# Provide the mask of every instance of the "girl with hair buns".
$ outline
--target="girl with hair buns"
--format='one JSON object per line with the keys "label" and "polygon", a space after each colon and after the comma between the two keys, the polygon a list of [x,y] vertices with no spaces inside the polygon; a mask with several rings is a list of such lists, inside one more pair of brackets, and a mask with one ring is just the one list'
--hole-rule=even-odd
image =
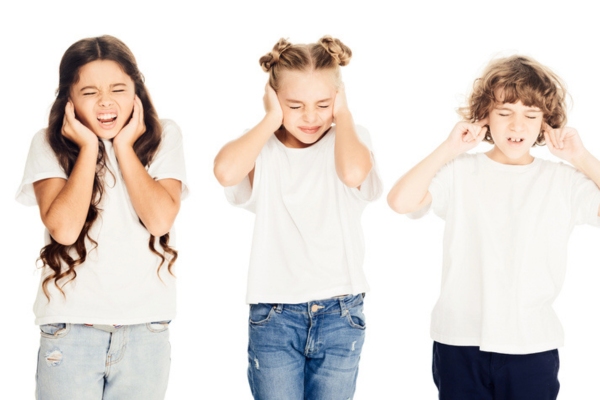
{"label": "girl with hair buns", "polygon": [[36,395],[38,399],[164,399],[170,367],[169,321],[175,316],[175,282],[172,270],[177,255],[169,235],[186,189],[181,132],[173,121],[159,120],[133,55],[125,44],[110,35],[79,40],[67,49],[60,63],[57,95],[50,112],[48,127],[38,132],[33,138],[17,200],[28,205],[38,205],[46,231],[46,246],[41,250],[42,276],[34,310],[42,334],[38,358]]}
{"label": "girl with hair buns", "polygon": [[247,301],[250,305],[248,360],[248,378],[254,399],[308,399],[353,398],[359,361],[365,333],[365,320],[362,310],[364,293],[369,289],[362,270],[364,247],[360,219],[364,207],[380,195],[382,186],[374,164],[369,137],[366,129],[355,125],[348,107],[339,67],[349,64],[351,50],[337,39],[325,36],[316,43],[306,45],[292,44],[282,38],[268,54],[260,58],[260,64],[270,77],[263,96],[265,115],[255,127],[223,147],[215,159],[214,172],[230,203],[256,213],[256,219],[248,277]]}

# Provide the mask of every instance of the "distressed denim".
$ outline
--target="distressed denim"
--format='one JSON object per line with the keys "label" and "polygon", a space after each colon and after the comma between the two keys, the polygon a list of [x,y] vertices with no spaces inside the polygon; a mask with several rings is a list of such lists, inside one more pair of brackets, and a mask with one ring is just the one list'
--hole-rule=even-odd
{"label": "distressed denim", "polygon": [[248,360],[248,377],[253,397],[258,400],[308,400],[312,399],[343,400],[352,399],[355,391],[360,356],[365,336],[365,319],[363,313],[363,295],[349,295],[344,297],[297,304],[256,304],[250,306]]}
{"label": "distressed denim", "polygon": [[164,399],[167,386],[170,366],[170,350],[168,321],[135,325],[126,325],[116,328],[106,327],[110,332],[89,326],[78,324],[50,324],[40,326],[41,336],[36,379],[37,383],[36,394],[38,400],[101,400],[113,400],[117,399],[142,400]]}

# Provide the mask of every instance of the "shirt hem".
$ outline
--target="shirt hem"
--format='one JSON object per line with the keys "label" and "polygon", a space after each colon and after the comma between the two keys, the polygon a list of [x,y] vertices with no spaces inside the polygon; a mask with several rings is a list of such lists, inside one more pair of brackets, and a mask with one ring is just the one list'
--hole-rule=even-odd
{"label": "shirt hem", "polygon": [[542,352],[556,349],[564,346],[564,340],[559,340],[538,344],[525,345],[511,344],[504,344],[482,343],[480,338],[451,337],[431,332],[430,336],[435,341],[443,344],[455,346],[473,346],[478,347],[482,351],[506,354],[519,355],[539,353]]}

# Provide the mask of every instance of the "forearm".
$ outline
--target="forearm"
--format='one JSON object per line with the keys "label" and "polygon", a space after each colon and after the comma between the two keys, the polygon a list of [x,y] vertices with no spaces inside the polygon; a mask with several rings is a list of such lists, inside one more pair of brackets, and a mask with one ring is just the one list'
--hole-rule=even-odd
{"label": "forearm", "polygon": [[58,242],[64,245],[71,245],[77,240],[85,223],[91,202],[98,152],[98,148],[97,144],[81,148],[77,159],[69,177],[66,181],[60,178],[52,178],[34,183],[34,189],[39,206],[41,219],[52,237]]}
{"label": "forearm", "polygon": [[455,157],[450,150],[446,142],[444,142],[429,155],[410,170],[397,181],[388,194],[387,200],[390,207],[395,211],[401,214],[404,214],[416,211],[430,203],[429,187],[434,177],[441,168]]}
{"label": "forearm", "polygon": [[363,183],[373,166],[370,150],[367,147],[359,138],[350,112],[346,111],[335,116],[336,127],[335,150],[334,149],[336,172],[339,178],[346,186],[354,188],[359,186]]}
{"label": "forearm", "polygon": [[[166,179],[162,181],[157,181],[152,178],[142,164],[131,146],[115,146],[115,152],[124,181],[131,201],[136,213],[146,228],[152,235],[159,237],[169,232],[179,211],[180,205],[181,182],[173,179]],[[167,190],[165,182],[170,185],[171,191]]]}
{"label": "forearm", "polygon": [[226,144],[218,153],[214,161],[214,175],[222,186],[232,186],[237,184],[243,180],[254,167],[256,159],[267,141],[281,125],[281,119],[267,114],[255,127],[237,139]]}
{"label": "forearm", "polygon": [[600,189],[600,160],[593,156],[589,151],[585,150],[580,156],[575,158],[570,161],[579,171],[583,173],[593,181]]}

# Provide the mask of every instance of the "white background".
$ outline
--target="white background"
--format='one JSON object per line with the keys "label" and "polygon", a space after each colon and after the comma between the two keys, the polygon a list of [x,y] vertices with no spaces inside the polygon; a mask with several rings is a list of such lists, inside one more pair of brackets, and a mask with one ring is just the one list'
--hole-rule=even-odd
{"label": "white background", "polygon": [[[176,224],[178,233],[178,316],[171,325],[172,365],[167,399],[250,399],[246,373],[247,308],[243,299],[254,215],[228,205],[212,171],[212,161],[221,146],[258,122],[262,116],[262,93],[266,78],[257,61],[282,36],[295,43],[313,42],[326,33],[342,39],[355,54],[343,73],[350,106],[356,122],[369,128],[386,193],[396,179],[443,140],[458,119],[455,109],[461,105],[474,79],[493,56],[524,53],[551,67],[566,82],[573,100],[568,124],[578,129],[587,148],[600,156],[600,136],[597,121],[600,104],[598,70],[600,27],[594,13],[577,1],[471,1],[386,2],[380,1],[298,1],[198,2],[194,8],[181,1],[109,2],[68,1],[3,3],[0,7],[0,109],[4,153],[0,168],[6,180],[0,196],[2,266],[0,300],[2,313],[0,378],[3,399],[32,399],[39,334],[33,323],[32,305],[39,278],[34,262],[44,241],[37,209],[24,207],[14,201],[32,135],[45,125],[58,81],[58,62],[69,45],[84,37],[111,34],[123,40],[136,56],[160,117],[174,119],[183,130],[191,195],[184,203]],[[367,249],[365,268],[371,287],[365,306],[368,326],[355,399],[434,399],[437,395],[431,376],[431,341],[429,337],[429,316],[439,291],[443,221],[432,215],[414,222],[393,213],[382,198],[368,207],[363,217]],[[561,351],[561,399],[594,398],[600,372],[598,338],[600,231],[587,227],[577,227],[571,238],[567,281],[555,306],[565,327],[567,343]],[[534,155],[551,158],[546,148],[540,148]],[[489,148],[483,143],[477,151]]]}

